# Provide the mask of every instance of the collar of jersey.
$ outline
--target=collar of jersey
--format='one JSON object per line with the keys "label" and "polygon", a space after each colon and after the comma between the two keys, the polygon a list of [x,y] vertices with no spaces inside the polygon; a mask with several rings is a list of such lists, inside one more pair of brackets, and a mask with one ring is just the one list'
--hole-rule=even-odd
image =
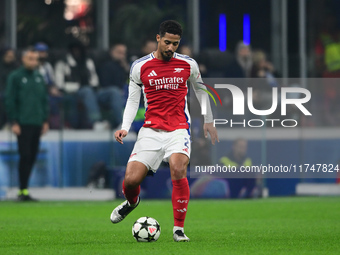
{"label": "collar of jersey", "polygon": [[[154,56],[154,52],[153,52],[149,54],[151,55],[150,56],[153,58],[158,59]],[[178,57],[177,56],[177,54],[175,51],[173,57],[174,58]]]}

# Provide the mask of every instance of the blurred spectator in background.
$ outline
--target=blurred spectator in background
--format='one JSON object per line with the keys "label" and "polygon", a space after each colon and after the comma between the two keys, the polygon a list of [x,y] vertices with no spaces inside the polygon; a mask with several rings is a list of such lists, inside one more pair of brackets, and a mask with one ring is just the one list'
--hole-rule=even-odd
{"label": "blurred spectator in background", "polygon": [[149,54],[157,49],[157,44],[156,39],[149,39],[145,41],[142,48],[141,52],[141,56],[145,56],[145,55]]}
{"label": "blurred spectator in background", "polygon": [[153,52],[154,51],[156,51],[157,47],[157,43],[156,38],[154,39],[149,39],[145,40],[140,51],[135,54],[132,55],[130,59],[131,62],[133,62],[138,59]]}
{"label": "blurred spectator in background", "polygon": [[45,82],[48,87],[49,97],[50,116],[49,117],[50,128],[61,128],[60,109],[62,101],[62,95],[57,86],[56,86],[54,70],[51,64],[48,60],[49,55],[48,52],[49,48],[48,45],[42,42],[35,43],[34,49],[38,52],[39,58],[39,63],[38,70],[44,79]]}
{"label": "blurred spectator in background", "polygon": [[235,58],[227,67],[225,76],[231,78],[246,78],[250,77],[253,63],[252,58],[252,53],[250,45],[247,45],[242,42],[239,42],[236,47],[235,54]]}
{"label": "blurred spectator in background", "polygon": [[[38,52],[39,58],[39,64],[38,69],[40,73],[43,77],[45,82],[48,86],[49,88],[52,87],[56,87],[55,80],[54,70],[52,66],[48,61],[48,52],[49,48],[48,45],[42,42],[38,42],[40,43],[35,44],[34,49]],[[56,88],[57,89],[55,93],[59,95],[60,93],[58,89]]]}
{"label": "blurred spectator in background", "polygon": [[[337,20],[335,15],[329,12],[324,18],[320,33],[316,42],[315,49],[317,75],[326,78],[340,78],[340,31],[337,25]],[[322,123],[328,125],[340,125],[340,88],[338,80],[332,79],[324,79],[322,84],[323,90],[323,99],[324,101],[322,114],[323,118]]]}
{"label": "blurred spectator in background", "polygon": [[[274,66],[268,61],[265,53],[261,50],[254,50],[252,54],[253,61],[250,77],[255,79],[251,80],[251,85],[253,89],[252,96],[253,101],[253,105],[256,109],[260,110],[264,110],[269,109],[272,105],[272,87],[278,87],[278,83],[274,76]],[[281,116],[279,115],[277,116],[275,115],[281,113],[279,108],[274,115],[276,116],[275,118]]]}
{"label": "blurred spectator in background", "polygon": [[17,68],[19,67],[19,65],[16,59],[15,51],[14,50],[10,48],[6,48],[1,51],[0,73],[0,129],[5,125],[6,121],[6,116],[4,104],[4,96],[6,87],[6,83],[8,75]]}
{"label": "blurred spectator in background", "polygon": [[278,87],[278,84],[276,79],[275,78],[275,69],[272,63],[267,60],[267,57],[264,51],[260,50],[255,50],[257,51],[253,51],[252,55],[253,61],[253,65],[251,71],[250,77],[255,78],[265,78],[266,82],[269,87]]}
{"label": "blurred spectator in background", "polygon": [[191,47],[187,45],[183,44],[185,45],[181,45],[178,50],[178,53],[185,55],[186,55],[192,58],[193,57],[193,53]]}
{"label": "blurred spectator in background", "polygon": [[127,88],[127,83],[129,72],[130,66],[127,60],[127,46],[123,44],[116,44],[111,47],[110,54],[111,59],[106,62],[100,67],[98,72],[100,81],[100,87],[97,95],[99,104],[104,108],[109,110],[109,117],[111,128],[115,128],[121,123],[122,119],[122,114],[124,103],[123,99],[124,95],[124,92]]}
{"label": "blurred spectator in background", "polygon": [[[65,58],[57,62],[55,67],[56,83],[59,88],[66,93],[64,97],[67,104],[65,107],[66,111],[67,120],[73,128],[93,128],[98,130],[107,129],[107,123],[101,121],[101,115],[94,88],[99,87],[99,80],[96,71],[95,65],[93,60],[87,56],[85,46],[79,42],[75,42],[70,44]],[[79,117],[80,111],[78,106],[84,107],[85,117]]]}
{"label": "blurred spectator in background", "polygon": [[340,31],[337,25],[337,19],[333,14],[329,14],[324,16],[322,27],[316,42],[315,46],[316,60],[316,64],[318,75],[319,76],[330,78],[340,77]]}
{"label": "blurred spectator in background", "polygon": [[[231,151],[225,156],[220,159],[220,162],[225,166],[234,166],[238,168],[238,169],[242,166],[252,166],[252,161],[247,155],[248,141],[242,138],[238,138],[233,141]],[[229,184],[231,195],[230,193],[231,198],[249,198],[258,196],[257,188],[256,183],[256,178],[235,178],[233,179],[229,179]]]}
{"label": "blurred spectator in background", "polygon": [[207,69],[206,65],[202,64],[198,56],[194,56],[193,52],[191,47],[185,44],[184,45],[180,45],[179,50],[178,48],[178,53],[189,56],[189,57],[194,58],[196,60],[199,67],[200,72],[202,76],[205,76],[207,73]]}
{"label": "blurred spectator in background", "polygon": [[0,73],[0,91],[4,91],[6,87],[6,83],[8,75],[14,70],[18,68],[19,67],[19,63],[18,63],[16,58],[15,51],[14,50],[10,48],[6,48],[1,51]]}
{"label": "blurred spectator in background", "polygon": [[23,66],[11,73],[8,78],[6,90],[6,108],[9,120],[12,125],[11,130],[17,137],[19,156],[19,182],[20,188],[18,196],[19,201],[30,201],[35,200],[29,195],[28,186],[29,178],[37,157],[39,149],[40,136],[48,131],[49,127],[48,122],[48,96],[47,87],[42,76],[36,69],[38,66],[38,54],[33,48],[29,48],[23,51],[22,60]]}

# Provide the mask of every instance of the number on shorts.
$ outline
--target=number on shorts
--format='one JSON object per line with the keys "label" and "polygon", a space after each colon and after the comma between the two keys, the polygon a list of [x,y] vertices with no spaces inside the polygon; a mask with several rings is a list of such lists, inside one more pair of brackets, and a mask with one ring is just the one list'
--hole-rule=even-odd
{"label": "number on shorts", "polygon": [[185,141],[184,146],[188,148],[189,148],[189,140],[186,136],[185,139]]}

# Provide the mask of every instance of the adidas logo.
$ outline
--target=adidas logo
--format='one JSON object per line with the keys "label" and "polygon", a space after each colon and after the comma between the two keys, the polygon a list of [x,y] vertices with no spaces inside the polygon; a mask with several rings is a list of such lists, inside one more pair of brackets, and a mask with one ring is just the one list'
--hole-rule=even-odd
{"label": "adidas logo", "polygon": [[153,232],[157,230],[155,227],[149,227],[149,231],[152,235],[153,233]]}
{"label": "adidas logo", "polygon": [[157,74],[153,69],[148,76],[149,77],[153,76],[157,76]]}

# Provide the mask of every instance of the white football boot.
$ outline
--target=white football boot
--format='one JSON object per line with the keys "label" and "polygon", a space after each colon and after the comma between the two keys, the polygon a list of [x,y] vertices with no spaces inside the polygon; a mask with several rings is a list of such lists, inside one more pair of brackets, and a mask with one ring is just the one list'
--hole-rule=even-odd
{"label": "white football boot", "polygon": [[140,199],[138,196],[138,200],[136,204],[131,206],[127,200],[122,203],[115,208],[112,212],[110,218],[111,222],[115,224],[120,222],[132,211],[139,205]]}
{"label": "white football boot", "polygon": [[190,240],[184,233],[184,229],[179,227],[174,227],[173,232],[173,238],[175,242],[189,242]]}

